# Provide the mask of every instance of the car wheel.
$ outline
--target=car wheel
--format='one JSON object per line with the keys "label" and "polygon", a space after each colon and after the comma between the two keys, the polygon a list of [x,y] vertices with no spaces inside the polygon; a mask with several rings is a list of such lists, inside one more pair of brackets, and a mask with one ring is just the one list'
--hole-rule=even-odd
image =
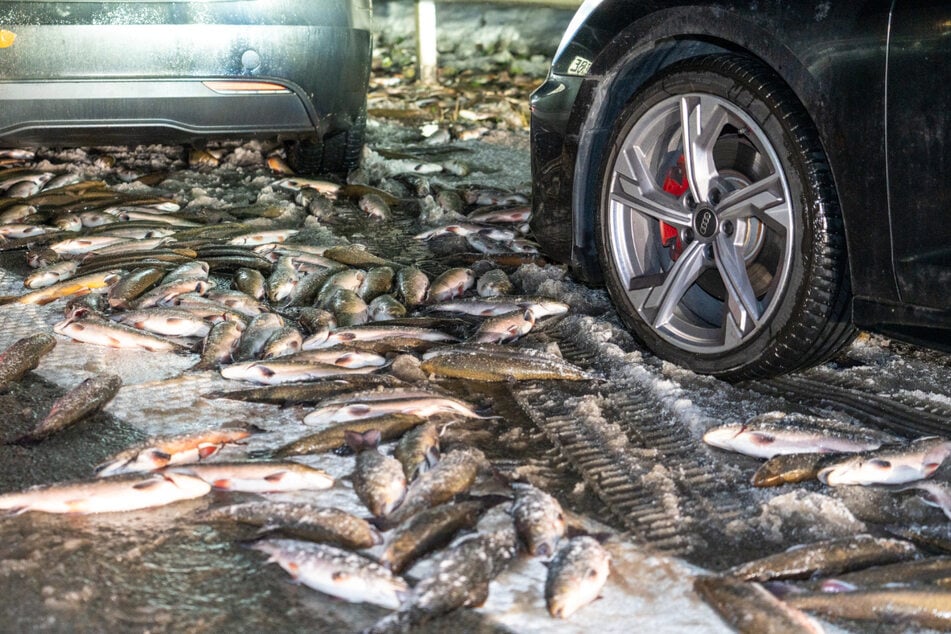
{"label": "car wheel", "polygon": [[366,111],[362,110],[348,130],[327,135],[320,141],[299,141],[288,143],[287,150],[288,163],[297,173],[314,175],[329,174],[338,174],[345,175],[358,166],[361,160],[366,128]]}
{"label": "car wheel", "polygon": [[638,91],[619,117],[601,175],[601,202],[597,218],[598,248],[608,290],[626,325],[656,354],[693,370],[733,381],[771,376],[821,363],[855,335],[850,321],[851,293],[842,223],[831,174],[814,126],[791,90],[760,62],[740,55],[715,55],[685,60],[668,68]]}

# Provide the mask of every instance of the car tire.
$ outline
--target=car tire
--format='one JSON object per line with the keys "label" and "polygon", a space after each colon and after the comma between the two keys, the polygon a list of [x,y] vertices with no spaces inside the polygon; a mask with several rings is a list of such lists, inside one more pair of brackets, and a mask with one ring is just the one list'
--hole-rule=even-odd
{"label": "car tire", "polygon": [[672,65],[644,85],[625,106],[617,122],[600,174],[601,197],[596,219],[596,239],[606,285],[622,319],[637,338],[659,356],[695,371],[733,381],[770,377],[822,363],[851,340],[856,330],[851,323],[851,290],[843,226],[832,175],[813,124],[793,92],[763,63],[741,55],[723,54],[687,59]]}
{"label": "car tire", "polygon": [[289,143],[286,149],[289,166],[299,174],[308,175],[322,175],[326,174],[345,175],[360,165],[366,130],[366,111],[362,110],[348,130],[327,135],[319,141],[297,141]]}

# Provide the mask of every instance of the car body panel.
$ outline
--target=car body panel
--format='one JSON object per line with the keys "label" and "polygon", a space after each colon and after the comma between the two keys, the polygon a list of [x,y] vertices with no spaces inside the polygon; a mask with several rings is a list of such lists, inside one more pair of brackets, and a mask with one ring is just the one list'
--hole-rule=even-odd
{"label": "car body panel", "polygon": [[[533,177],[535,184],[533,230],[555,257],[570,263],[579,277],[593,283],[602,280],[593,231],[600,193],[597,171],[588,167],[603,165],[615,118],[636,90],[659,70],[683,58],[718,52],[746,53],[765,62],[791,87],[816,125],[829,160],[842,207],[855,298],[855,321],[859,326],[880,327],[900,313],[905,323],[919,319],[906,297],[912,275],[925,274],[915,261],[900,284],[892,256],[920,258],[922,242],[914,238],[921,226],[929,226],[934,238],[930,249],[942,263],[949,245],[947,225],[925,225],[893,206],[897,217],[891,215],[888,197],[949,146],[902,147],[926,124],[889,138],[891,154],[905,152],[904,176],[889,190],[885,139],[886,71],[891,0],[850,3],[805,2],[779,3],[710,2],[699,6],[676,1],[648,3],[621,0],[585,3],[563,40],[547,80],[532,96]],[[948,58],[939,37],[940,10],[927,3],[899,2],[909,43],[930,32],[934,64],[917,70],[917,81],[895,82],[892,89],[906,93],[928,77],[927,85],[939,84]],[[935,292],[921,317],[933,323],[951,322],[951,295]],[[945,109],[931,107],[931,129],[950,130]],[[931,278],[923,288],[947,287],[947,283]],[[893,110],[896,127],[904,116],[903,109]],[[945,194],[933,191],[935,207]],[[891,235],[898,224],[894,247]],[[904,187],[910,196],[916,187]],[[914,98],[922,100],[920,88]]]}
{"label": "car body panel", "polygon": [[[0,50],[0,144],[45,143],[93,143],[104,136],[124,139],[128,142],[158,141],[174,142],[232,136],[278,136],[282,138],[313,138],[348,128],[365,106],[371,47],[369,2],[338,0],[312,2],[281,0],[217,0],[184,2],[0,2],[0,27],[15,34],[14,44]],[[212,91],[201,82],[219,79],[244,79],[274,82],[284,91]]]}

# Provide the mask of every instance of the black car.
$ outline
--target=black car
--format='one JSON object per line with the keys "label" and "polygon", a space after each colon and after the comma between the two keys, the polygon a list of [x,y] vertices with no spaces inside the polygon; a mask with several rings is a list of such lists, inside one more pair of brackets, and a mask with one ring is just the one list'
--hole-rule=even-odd
{"label": "black car", "polygon": [[547,81],[531,96],[535,234],[553,256],[568,262],[583,281],[604,283],[629,329],[655,353],[699,372],[736,380],[776,375],[822,363],[853,338],[856,326],[946,350],[951,348],[951,84],[944,80],[951,58],[951,4],[909,2],[638,2],[626,0],[587,0],[576,14],[555,55]]}
{"label": "black car", "polygon": [[371,58],[371,0],[212,0],[115,2],[107,0],[66,2],[22,0],[0,2],[0,146],[47,145],[124,145],[155,142],[201,144],[208,140],[227,138],[272,138],[288,142],[291,166],[306,172],[338,172],[352,168],[360,158],[366,120],[366,100]]}

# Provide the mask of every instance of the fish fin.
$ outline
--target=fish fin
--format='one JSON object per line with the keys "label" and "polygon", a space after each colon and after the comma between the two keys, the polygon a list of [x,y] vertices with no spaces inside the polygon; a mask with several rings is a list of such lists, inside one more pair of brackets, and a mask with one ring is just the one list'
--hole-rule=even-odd
{"label": "fish fin", "polygon": [[204,459],[214,455],[219,451],[221,445],[213,444],[201,444],[198,448],[199,459]]}
{"label": "fish fin", "polygon": [[160,481],[156,479],[151,479],[146,481],[134,484],[132,488],[138,490],[146,490],[154,487],[159,485]]}
{"label": "fish fin", "polygon": [[331,576],[332,581],[337,582],[344,582],[348,580],[351,575],[344,571],[334,571]]}
{"label": "fish fin", "polygon": [[885,459],[879,458],[868,460],[868,464],[877,468],[882,469],[888,469],[892,467],[891,461]]}
{"label": "fish fin", "polygon": [[356,353],[348,352],[335,359],[334,364],[335,365],[343,367],[352,367],[352,363],[357,360]]}
{"label": "fish fin", "polygon": [[275,376],[276,372],[270,368],[264,365],[257,365],[256,367],[263,376],[269,378]]}
{"label": "fish fin", "polygon": [[776,438],[774,435],[759,431],[753,431],[749,436],[752,443],[756,445],[769,445],[775,442]]}
{"label": "fish fin", "polygon": [[211,484],[214,488],[223,489],[230,489],[231,485],[231,480],[227,478],[221,478],[212,482]]}
{"label": "fish fin", "polygon": [[832,578],[821,581],[820,590],[825,593],[834,593],[851,592],[857,590],[858,586],[839,579]]}
{"label": "fish fin", "polygon": [[941,465],[941,462],[933,462],[931,463],[926,463],[924,466],[925,473],[925,477],[929,477],[933,475]]}
{"label": "fish fin", "polygon": [[356,339],[356,335],[352,333],[335,333],[335,336],[339,341],[346,342],[352,341]]}
{"label": "fish fin", "polygon": [[157,468],[163,467],[167,465],[172,459],[172,455],[166,452],[157,449],[149,450],[149,455],[155,463],[160,463]]}
{"label": "fish fin", "polygon": [[280,471],[275,473],[267,475],[263,479],[268,482],[275,483],[280,482],[285,476],[287,472],[285,471]]}
{"label": "fish fin", "polygon": [[300,570],[299,565],[293,562],[288,562],[286,565],[286,569],[295,581],[298,579]]}

